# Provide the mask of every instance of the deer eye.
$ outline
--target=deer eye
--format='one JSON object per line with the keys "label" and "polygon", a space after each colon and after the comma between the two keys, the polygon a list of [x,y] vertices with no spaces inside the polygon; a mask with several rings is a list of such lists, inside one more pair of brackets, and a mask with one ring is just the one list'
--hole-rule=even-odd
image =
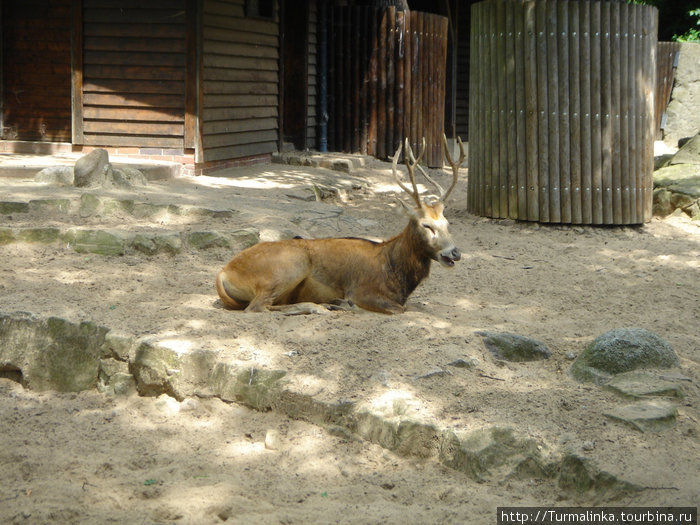
{"label": "deer eye", "polygon": [[423,227],[428,230],[432,237],[436,235],[436,231],[435,230],[431,225],[427,224],[422,224]]}

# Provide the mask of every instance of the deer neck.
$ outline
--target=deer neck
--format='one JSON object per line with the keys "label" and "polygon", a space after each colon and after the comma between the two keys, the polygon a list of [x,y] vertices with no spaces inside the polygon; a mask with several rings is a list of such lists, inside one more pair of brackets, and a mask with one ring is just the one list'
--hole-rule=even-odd
{"label": "deer neck", "polygon": [[428,276],[432,258],[417,230],[419,226],[415,220],[411,219],[409,223],[401,233],[388,241],[385,246],[385,251],[387,258],[387,272],[393,280],[397,292],[400,296],[399,303],[404,304],[408,297],[423,279]]}

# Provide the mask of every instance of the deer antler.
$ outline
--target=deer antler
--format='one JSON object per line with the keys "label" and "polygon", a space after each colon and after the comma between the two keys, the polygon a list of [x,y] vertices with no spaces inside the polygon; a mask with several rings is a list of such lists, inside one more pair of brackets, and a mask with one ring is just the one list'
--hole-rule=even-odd
{"label": "deer antler", "polygon": [[428,182],[430,182],[438,191],[440,201],[445,202],[457,183],[459,167],[460,167],[466,156],[461,138],[458,137],[458,141],[460,146],[460,157],[456,163],[452,160],[446,138],[445,134],[443,134],[443,147],[445,156],[453,171],[453,180],[451,186],[445,191],[443,187],[432,178],[428,174],[421,166],[417,166]]}
{"label": "deer antler", "polygon": [[396,168],[403,147],[400,144],[393,158],[392,168],[392,172],[397,183],[404,191],[410,195],[418,207],[421,208],[421,203],[415,179],[415,175],[414,171],[416,166],[420,168],[419,164],[425,152],[426,143],[424,137],[422,143],[422,150],[417,159],[415,158],[409,142],[407,137],[405,140],[405,146],[406,150],[405,161],[408,171],[412,187],[412,189],[410,189],[402,183],[398,176]]}

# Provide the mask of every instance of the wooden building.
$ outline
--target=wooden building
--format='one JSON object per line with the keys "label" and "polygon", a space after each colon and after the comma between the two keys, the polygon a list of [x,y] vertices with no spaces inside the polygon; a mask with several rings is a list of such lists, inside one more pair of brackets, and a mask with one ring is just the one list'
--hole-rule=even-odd
{"label": "wooden building", "polygon": [[[112,154],[178,161],[194,173],[269,159],[286,142],[300,149],[318,149],[322,119],[319,101],[319,51],[329,40],[319,43],[319,6],[326,12],[337,3],[329,0],[5,0],[0,4],[2,61],[0,88],[0,152],[86,152],[95,147],[104,147]],[[469,83],[452,81],[449,67],[446,85],[449,92],[445,121],[449,136],[458,128],[456,120],[466,125],[465,109],[457,103],[456,86]],[[437,3],[415,1],[416,7],[449,16],[464,2],[452,0]],[[461,6],[461,18],[467,10]]]}

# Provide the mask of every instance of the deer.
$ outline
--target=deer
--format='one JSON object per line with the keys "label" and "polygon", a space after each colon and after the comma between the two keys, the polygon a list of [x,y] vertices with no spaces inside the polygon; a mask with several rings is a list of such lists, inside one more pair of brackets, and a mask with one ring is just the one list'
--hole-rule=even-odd
{"label": "deer", "polygon": [[[446,191],[422,169],[420,163],[425,152],[425,138],[422,142],[422,150],[416,159],[406,137],[404,158],[410,181],[410,188],[402,182],[397,172],[397,164],[403,148],[400,144],[392,160],[392,174],[401,189],[411,197],[412,206],[398,198],[410,220],[401,233],[383,242],[351,237],[311,239],[298,238],[259,243],[238,253],[217,275],[216,288],[222,304],[227,309],[249,312],[280,311],[290,314],[301,313],[320,313],[325,310],[356,308],[387,314],[399,314],[405,311],[408,297],[429,274],[432,262],[437,261],[443,267],[452,268],[462,257],[448,230],[448,221],[443,215],[446,201],[458,181],[459,169],[465,157],[463,144],[459,138],[460,157],[453,160],[443,133],[444,152],[453,174],[451,184]],[[427,180],[438,191],[438,196],[430,195],[421,200],[415,178],[416,165]]]}

